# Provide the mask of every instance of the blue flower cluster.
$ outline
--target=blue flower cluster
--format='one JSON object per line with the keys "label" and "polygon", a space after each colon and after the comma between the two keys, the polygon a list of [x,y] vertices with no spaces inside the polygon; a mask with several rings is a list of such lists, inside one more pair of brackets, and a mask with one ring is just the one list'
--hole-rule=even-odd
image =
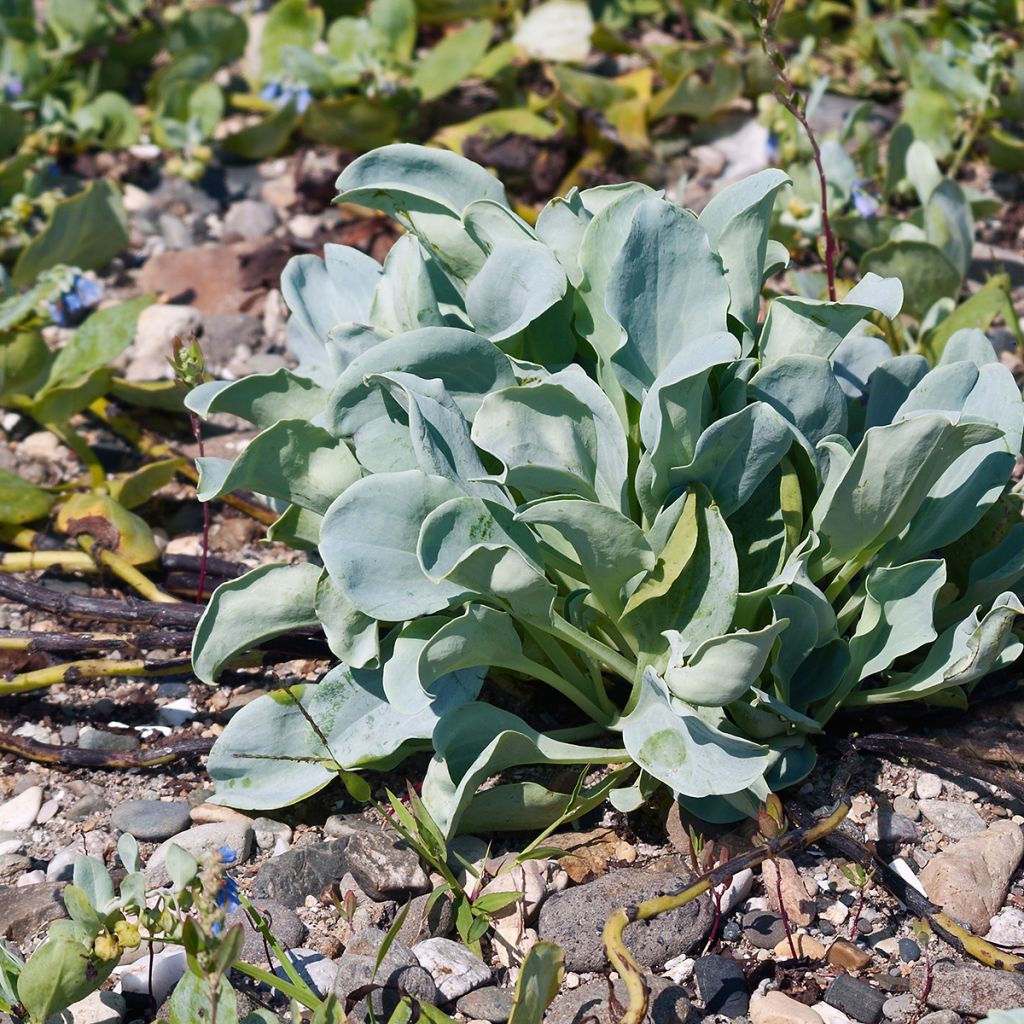
{"label": "blue flower cluster", "polygon": [[80,322],[90,310],[96,306],[105,292],[102,284],[76,273],[70,287],[54,302],[47,303],[52,322],[61,327],[72,326]]}
{"label": "blue flower cluster", "polygon": [[852,196],[854,207],[858,215],[864,219],[876,216],[880,209],[880,204],[877,198],[864,187],[870,183],[864,179],[859,179],[853,183]]}
{"label": "blue flower cluster", "polygon": [[284,86],[276,82],[270,82],[263,86],[260,92],[260,97],[268,102],[273,102],[279,109],[294,101],[296,111],[300,114],[304,113],[312,103],[313,97],[308,87],[293,88]]}
{"label": "blue flower cluster", "polygon": [[25,90],[24,82],[17,74],[9,73],[5,78],[3,89],[5,98],[10,99],[14,99],[22,95]]}

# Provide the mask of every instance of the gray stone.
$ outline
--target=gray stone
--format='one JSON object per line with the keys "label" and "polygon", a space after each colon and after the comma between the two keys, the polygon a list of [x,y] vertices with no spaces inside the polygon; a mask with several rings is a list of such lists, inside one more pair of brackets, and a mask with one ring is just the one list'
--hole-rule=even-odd
{"label": "gray stone", "polygon": [[211,365],[223,366],[231,361],[240,345],[254,351],[263,341],[263,328],[261,320],[252,314],[240,313],[224,313],[207,316],[204,321],[203,349]]}
{"label": "gray stone", "polygon": [[504,1024],[510,1016],[515,995],[511,989],[486,986],[469,992],[458,999],[455,1006],[456,1010],[468,1019],[489,1021],[493,1024]]}
{"label": "gray stone", "polygon": [[78,744],[80,749],[101,751],[112,753],[124,753],[139,750],[140,742],[136,736],[111,733],[90,727],[82,728],[79,735]]}
{"label": "gray stone", "polygon": [[253,820],[253,826],[257,847],[262,850],[270,850],[274,849],[279,840],[283,840],[285,844],[290,843],[293,833],[291,826],[279,821],[264,817],[259,817]]}
{"label": "gray stone", "polygon": [[886,999],[882,1008],[883,1016],[897,1024],[905,1024],[915,1018],[920,1007],[919,999],[911,993],[903,993]]}
{"label": "gray stone", "polygon": [[950,1010],[938,1010],[923,1016],[918,1020],[917,1024],[961,1024],[961,1020],[960,1015]]}
{"label": "gray stone", "polygon": [[10,885],[15,883],[20,876],[31,869],[32,865],[31,859],[23,854],[13,853],[0,854],[0,884]]}
{"label": "gray stone", "polygon": [[161,842],[188,829],[191,823],[189,804],[185,802],[168,802],[150,799],[124,801],[115,808],[111,816],[111,823],[114,828],[129,833],[139,840],[149,842]]}
{"label": "gray stone", "polygon": [[[399,1002],[401,990],[424,1002],[435,1004],[438,997],[437,988],[430,974],[422,968],[411,949],[397,942],[393,942],[374,977],[377,955],[387,933],[377,928],[365,928],[352,937],[343,955],[337,962],[339,970],[334,982],[334,992],[343,1004],[352,992],[370,983],[371,978],[384,987],[375,991],[368,997],[378,1020],[391,1014]],[[349,1015],[352,1020],[365,1020],[368,1016],[368,1001],[366,997],[354,1005]]]}
{"label": "gray stone", "polygon": [[[339,971],[339,967],[337,963],[312,950],[301,948],[287,950],[287,956],[299,975],[313,990],[319,997],[325,997],[330,994]],[[278,964],[274,970],[274,974],[283,979],[288,981],[288,973],[283,965]]]}
{"label": "gray stone", "polygon": [[[643,870],[616,870],[591,882],[552,895],[542,905],[537,927],[540,938],[557,943],[564,949],[566,970],[574,971],[600,970],[605,964],[602,930],[607,917],[617,908],[678,891],[693,877],[682,858],[668,857]],[[627,946],[643,967],[659,968],[668,960],[692,949],[708,935],[712,917],[711,903],[706,895],[675,910],[646,921],[633,922],[625,928],[624,937]]]}
{"label": "gray stone", "polygon": [[886,1000],[885,994],[865,982],[844,973],[837,976],[829,985],[823,997],[823,1001],[844,1013],[853,1020],[866,1024],[876,1024],[881,1018],[884,1004]]}
{"label": "gray stone", "polygon": [[755,910],[744,914],[741,920],[744,935],[751,944],[762,949],[772,949],[786,938],[785,924],[780,916],[772,911],[762,910]]}
{"label": "gray stone", "polygon": [[735,960],[719,955],[707,955],[697,959],[694,965],[694,973],[700,998],[705,1003],[705,1014],[719,1014],[732,1018],[745,1015],[749,1007],[749,995],[743,967]]}
{"label": "gray stone", "polygon": [[432,894],[427,893],[414,897],[409,904],[409,909],[397,936],[398,940],[411,948],[427,938],[448,936],[454,925],[454,914],[451,900],[447,895],[437,899],[428,909],[428,905]]}
{"label": "gray stone", "polygon": [[947,837],[957,840],[963,839],[973,834],[984,831],[986,827],[985,822],[974,807],[968,803],[930,799],[921,799],[918,805],[926,818]]}
{"label": "gray stone", "polygon": [[244,199],[233,204],[225,215],[223,223],[223,237],[231,236],[254,240],[263,239],[272,233],[277,226],[278,221],[275,209],[269,204],[258,200]]}
{"label": "gray stone", "polygon": [[50,1018],[49,1024],[120,1024],[126,1012],[126,1001],[120,994],[108,991],[95,991],[85,998],[69,1006],[57,1016]]}
{"label": "gray stone", "polygon": [[916,800],[906,796],[897,796],[893,801],[893,810],[898,814],[913,822],[918,822],[921,818],[921,813]]}
{"label": "gray stone", "polygon": [[394,898],[396,894],[424,892],[430,888],[430,882],[420,863],[417,853],[392,829],[386,829],[357,815],[331,816],[325,824],[325,832],[345,842],[349,868],[363,890],[374,900]]}
{"label": "gray stone", "polygon": [[866,836],[868,840],[885,843],[904,844],[917,844],[921,839],[919,828],[912,820],[892,810],[880,808],[866,824]]}
{"label": "gray stone", "polygon": [[343,841],[317,843],[293,849],[266,861],[261,865],[253,884],[254,895],[259,898],[275,900],[288,907],[299,907],[308,895],[319,896],[329,885],[341,879],[348,870],[348,860],[346,854],[346,845]]}
{"label": "gray stone", "polygon": [[918,778],[916,783],[915,790],[916,794],[919,799],[936,799],[941,796],[943,788],[942,780],[937,775],[930,773],[922,773]]}
{"label": "gray stone", "polygon": [[173,836],[155,850],[145,868],[146,879],[152,884],[166,884],[170,881],[164,866],[171,843],[178,845],[197,858],[226,849],[234,851],[236,855],[236,863],[244,863],[251,857],[253,846],[253,830],[246,821],[226,821],[200,825]]}
{"label": "gray stone", "polygon": [[53,921],[67,917],[62,898],[63,886],[46,883],[0,889],[0,937],[11,940],[24,948],[25,944],[44,927]]}
{"label": "gray stone", "polygon": [[[606,980],[588,982],[573,990],[565,991],[553,1001],[544,1019],[545,1024],[590,1024],[618,1019],[608,1002],[610,986],[619,1008],[629,1004],[624,983],[618,978],[611,987]],[[685,1024],[691,1016],[692,1008],[684,988],[660,977],[646,977],[649,988],[649,1008],[643,1024]]]}
{"label": "gray stone", "polygon": [[[932,980],[927,997],[927,1007],[939,1010],[950,1010],[975,1017],[983,1016],[993,1009],[1011,1009],[1024,1006],[1024,979],[1014,973],[996,970],[975,965],[958,964],[949,960],[941,960],[933,965]],[[921,964],[913,969],[910,979],[910,990],[920,999],[923,993],[927,969]]]}
{"label": "gray stone", "polygon": [[921,956],[921,950],[919,944],[915,941],[909,938],[900,938],[898,944],[899,956],[902,962],[909,963],[917,961]]}
{"label": "gray stone", "polygon": [[201,330],[203,321],[200,311],[190,306],[171,304],[154,304],[143,310],[138,317],[134,342],[128,351],[129,362],[125,375],[128,380],[169,377],[171,372],[166,360],[171,353],[171,347],[175,336],[185,340],[192,334]]}
{"label": "gray stone", "polygon": [[98,794],[87,793],[68,807],[64,816],[71,821],[80,821],[107,810],[109,806],[105,798]]}
{"label": "gray stone", "polygon": [[446,1001],[450,1002],[491,981],[491,970],[481,959],[460,943],[441,937],[424,940],[411,950],[422,967],[430,973],[439,992]]}
{"label": "gray stone", "polygon": [[[308,929],[290,908],[274,901],[256,900],[253,905],[267,919],[270,932],[285,950],[300,947]],[[228,914],[227,923],[229,927],[239,923],[243,926],[244,940],[241,953],[242,959],[257,965],[266,966],[266,951],[262,934],[253,927],[245,909],[240,907]]]}

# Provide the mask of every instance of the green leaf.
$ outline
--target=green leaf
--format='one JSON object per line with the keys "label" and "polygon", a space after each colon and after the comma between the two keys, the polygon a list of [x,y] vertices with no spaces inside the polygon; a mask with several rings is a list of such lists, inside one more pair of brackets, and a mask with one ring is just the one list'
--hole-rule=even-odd
{"label": "green leaf", "polygon": [[166,870],[176,891],[181,891],[195,878],[199,870],[199,865],[195,857],[181,846],[172,842],[168,848],[166,859]]}
{"label": "green leaf", "polygon": [[0,522],[7,524],[18,525],[26,524],[45,517],[56,500],[54,496],[6,470],[0,469]]}
{"label": "green leaf", "polygon": [[193,1024],[197,1021],[217,1021],[223,1024],[237,1024],[238,1018],[236,994],[227,977],[221,977],[214,996],[211,977],[188,970],[177,985],[169,1002],[169,1024]]}
{"label": "green leaf", "polygon": [[129,243],[126,216],[118,193],[112,182],[101,180],[91,183],[80,193],[56,204],[45,226],[21,252],[12,272],[12,280],[17,287],[29,286],[43,271],[60,264],[72,265],[84,269],[100,268],[121,252]]}
{"label": "green leaf", "polygon": [[543,1019],[544,1013],[559,991],[564,975],[564,955],[562,949],[554,943],[543,941],[534,944],[530,949],[521,967],[515,989],[512,1012],[509,1018],[509,1024],[537,1024]]}
{"label": "green leaf", "polygon": [[73,939],[52,936],[32,954],[18,977],[17,987],[19,999],[34,1020],[44,1021],[98,989],[117,963],[117,958],[105,962],[94,957],[91,948]]}
{"label": "green leaf", "polygon": [[961,276],[957,269],[940,250],[929,242],[905,239],[890,241],[865,253],[860,262],[860,273],[876,273],[884,277],[896,277],[901,281],[906,299],[906,312],[920,320],[935,302],[944,297],[955,297],[960,290]]}
{"label": "green leaf", "polygon": [[302,133],[315,142],[359,151],[387,144],[401,133],[400,110],[386,98],[371,98],[361,95],[350,95],[342,97],[330,98],[312,103],[301,118]]}
{"label": "green leaf", "polygon": [[236,579],[220,585],[214,592],[197,626],[192,649],[193,671],[204,682],[213,683],[224,667],[237,655],[264,641],[296,629],[308,628],[318,624],[313,604],[321,569],[309,563],[297,563],[293,565],[277,564],[264,565]]}
{"label": "green leaf", "polygon": [[[222,145],[228,152],[248,160],[257,160],[266,159],[282,151],[287,145],[293,132],[301,121],[293,103],[289,102],[261,120],[238,131],[223,140]],[[282,0],[283,3],[293,3],[293,0]],[[306,0],[297,0],[303,7]]]}
{"label": "green leaf", "polygon": [[344,663],[356,669],[375,664],[379,656],[377,621],[357,610],[342,588],[325,572],[318,582],[315,597],[315,613],[325,634],[329,648]]}
{"label": "green leaf", "polygon": [[265,81],[281,67],[281,49],[291,45],[307,51],[312,50],[322,34],[324,23],[324,11],[318,6],[310,7],[306,0],[278,0],[271,10],[264,25],[260,45],[261,73]]}
{"label": "green leaf", "polygon": [[739,792],[759,779],[768,766],[768,751],[765,747],[728,734],[710,725],[680,703],[672,703],[662,681],[650,666],[644,671],[635,708],[621,720],[623,742],[635,762],[645,771],[668,785],[677,794],[693,797],[701,797]]}
{"label": "green leaf", "polygon": [[148,501],[155,493],[174,479],[177,473],[185,464],[185,460],[179,456],[150,463],[133,472],[120,477],[107,477],[111,496],[121,505],[128,509],[134,508]]}
{"label": "green leaf", "polygon": [[72,338],[57,354],[49,373],[48,384],[71,383],[116,359],[132,343],[139,314],[154,301],[154,295],[144,295],[123,303],[96,311],[75,332]]}
{"label": "green leaf", "polygon": [[98,911],[103,912],[108,904],[114,899],[114,884],[102,861],[90,856],[78,856],[75,861],[73,871],[74,885],[84,892],[91,905]]}
{"label": "green leaf", "polygon": [[70,496],[59,509],[56,520],[58,529],[72,537],[82,534],[90,535],[104,548],[113,552],[133,565],[144,565],[158,560],[159,552],[148,524],[142,518],[127,510],[108,494],[96,493],[78,493]]}
{"label": "green leaf", "polygon": [[751,377],[749,388],[752,397],[769,405],[795,426],[813,447],[830,434],[845,434],[847,427],[847,402],[828,359],[813,355],[785,355]]}
{"label": "green leaf", "polygon": [[453,33],[447,35],[419,61],[410,81],[411,87],[419,91],[422,100],[428,102],[441,96],[470,76],[486,51],[493,32],[493,25],[488,21],[476,21]]}
{"label": "green leaf", "polygon": [[620,345],[612,358],[613,367],[622,387],[638,401],[683,346],[706,335],[725,330],[729,291],[721,261],[712,251],[706,230],[690,215],[662,199],[648,199],[637,205],[627,236],[611,270],[606,299],[607,310],[622,327]]}

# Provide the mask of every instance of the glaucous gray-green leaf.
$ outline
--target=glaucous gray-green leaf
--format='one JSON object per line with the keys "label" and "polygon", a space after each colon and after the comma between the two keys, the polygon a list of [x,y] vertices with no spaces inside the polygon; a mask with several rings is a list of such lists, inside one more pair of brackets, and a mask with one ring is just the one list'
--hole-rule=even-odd
{"label": "glaucous gray-green leaf", "polygon": [[958,293],[961,283],[961,274],[941,250],[927,241],[907,238],[894,238],[866,252],[860,260],[861,274],[879,274],[885,277],[896,277],[902,282],[905,295],[905,312],[920,320],[934,303],[943,298],[952,298]]}
{"label": "glaucous gray-green leaf", "polygon": [[465,301],[467,311],[477,331],[495,342],[510,338],[523,330],[561,299],[567,288],[566,276],[556,258],[542,242],[524,238],[520,240],[499,240],[466,290]]}
{"label": "glaucous gray-green leaf", "polygon": [[429,326],[444,326],[445,320],[440,307],[440,297],[438,293],[438,271],[431,272],[431,259],[415,235],[407,234],[399,238],[386,257],[383,266],[383,271],[371,304],[370,320],[380,330],[390,333],[399,333]]}
{"label": "glaucous gray-green leaf", "polygon": [[201,501],[209,501],[226,493],[246,489],[291,503],[320,514],[324,513],[333,500],[363,474],[361,468],[345,442],[304,419],[279,420],[258,434],[234,462],[216,457],[197,458],[199,481],[197,495]]}
{"label": "glaucous gray-green leaf", "polygon": [[956,331],[947,339],[939,360],[939,365],[964,361],[974,362],[979,368],[988,364],[998,362],[999,358],[991,342],[983,330],[976,328],[963,328]]}
{"label": "glaucous gray-green leaf", "polygon": [[484,251],[490,254],[500,242],[536,241],[536,236],[532,227],[508,206],[489,199],[478,199],[466,206],[462,214],[462,220],[467,230]]}
{"label": "glaucous gray-green leaf", "polygon": [[892,422],[912,391],[918,386],[929,371],[927,360],[922,356],[914,354],[905,354],[884,361],[873,370],[868,380],[867,387],[868,400],[864,420],[864,429],[884,425]]}
{"label": "glaucous gray-green leaf", "polygon": [[381,342],[354,360],[339,377],[329,396],[325,418],[327,427],[339,436],[349,436],[383,413],[383,399],[379,389],[364,382],[367,375],[399,370],[427,380],[438,378],[467,419],[473,420],[482,400],[491,393],[514,384],[516,380],[509,358],[488,340],[470,331],[446,327],[427,327],[399,335]]}
{"label": "glaucous gray-green leaf", "polygon": [[324,248],[324,259],[308,254],[292,257],[281,275],[281,291],[287,305],[308,336],[322,345],[326,341],[329,330],[337,324],[348,322],[369,322],[370,306],[382,272],[380,264],[354,247],[327,244]]}
{"label": "glaucous gray-green leaf", "polygon": [[712,368],[739,358],[740,346],[734,337],[722,331],[686,344],[660,373],[644,397],[639,420],[640,433],[644,448],[641,458],[644,468],[637,475],[646,482],[637,488],[644,511],[650,519],[663,502],[670,488],[669,472],[673,467],[686,464],[693,458],[698,441],[710,418],[711,394],[708,382]]}
{"label": "glaucous gray-green leaf", "polygon": [[655,556],[639,527],[615,509],[583,499],[554,498],[533,503],[516,514],[517,520],[536,526],[544,525],[551,528],[573,547],[582,569],[585,583],[589,586],[601,608],[614,620],[619,619],[625,604],[624,587],[633,577],[654,567]]}
{"label": "glaucous gray-green leaf", "polygon": [[866,432],[824,509],[816,528],[829,547],[830,558],[844,561],[864,552],[876,550],[902,530],[917,511],[932,485],[938,480],[952,461],[972,447],[992,440],[999,434],[995,427],[972,423],[955,424],[946,416],[936,413],[925,413],[890,425],[875,427]]}
{"label": "glaucous gray-green leaf", "polygon": [[466,493],[513,507],[513,502],[499,485],[486,479],[487,471],[470,437],[470,427],[462,413],[439,380],[426,380],[408,373],[369,374],[365,379],[368,384],[384,387],[401,405],[408,417],[411,442],[420,469],[426,474],[444,477],[456,483]]}
{"label": "glaucous gray-green leaf", "polygon": [[790,703],[790,683],[796,671],[818,644],[818,623],[814,608],[800,595],[789,593],[770,595],[769,601],[775,620],[788,619],[788,625],[777,640],[770,665],[771,673],[780,697]]}
{"label": "glaucous gray-green leaf", "polygon": [[412,88],[418,90],[423,101],[427,102],[441,96],[470,76],[487,49],[494,27],[488,20],[473,21],[462,29],[445,36],[417,62],[410,84]]}
{"label": "glaucous gray-green leaf", "polygon": [[768,764],[767,748],[724,732],[706,723],[694,713],[677,710],[670,702],[664,684],[652,667],[644,670],[636,707],[620,720],[623,743],[633,759],[642,769],[669,786],[675,793],[693,797],[702,797],[736,792],[745,788],[762,775]]}
{"label": "glaucous gray-green leaf", "polygon": [[956,268],[962,277],[966,276],[971,259],[971,254],[974,241],[974,224],[969,202],[960,186],[951,179],[945,179],[932,191],[923,208],[924,226],[928,241],[942,251],[951,264]]}
{"label": "glaucous gray-green leaf", "polygon": [[845,433],[847,425],[847,405],[845,397],[828,360],[820,356],[795,354],[783,357],[773,362],[754,375],[749,385],[751,395],[757,400],[769,405],[794,425],[813,447],[828,434]]}
{"label": "glaucous gray-green leaf", "polygon": [[480,784],[486,779],[511,767],[536,764],[606,764],[629,759],[625,751],[599,747],[589,747],[558,741],[532,728],[512,713],[491,705],[475,702],[456,708],[442,718],[433,734],[435,754],[425,776],[422,793],[425,805],[446,839],[458,833],[459,820]]}
{"label": "glaucous gray-green leaf", "polygon": [[439,506],[462,493],[452,481],[412,470],[364,477],[346,490],[328,509],[321,530],[320,551],[326,569],[360,612],[379,620],[397,622],[442,610],[465,593],[463,588],[443,580],[432,580],[423,573],[416,553],[422,522]]}
{"label": "glaucous gray-green leaf", "polygon": [[593,215],[584,207],[582,198],[577,188],[573,187],[564,197],[558,196],[551,199],[539,214],[536,223],[536,235],[552,252],[561,265],[571,285],[576,289],[581,284],[583,273],[579,261],[579,252],[584,232]]}
{"label": "glaucous gray-green leaf", "polygon": [[457,584],[466,592],[506,602],[516,615],[537,621],[549,622],[556,589],[544,576],[539,543],[529,528],[516,520],[508,507],[476,497],[461,496],[440,504],[423,521],[417,551],[421,567],[426,576],[439,584]]}
{"label": "glaucous gray-green leaf", "polygon": [[638,401],[684,345],[706,335],[725,330],[729,291],[722,263],[709,244],[707,232],[693,216],[665,200],[654,198],[642,202],[636,207],[627,235],[611,269],[605,299],[606,311],[623,327],[619,345],[612,358],[614,370],[623,388]]}
{"label": "glaucous gray-green leaf", "polygon": [[267,528],[267,539],[272,542],[284,543],[298,550],[309,551],[317,546],[323,517],[318,514],[297,505],[289,505],[276,521]]}
{"label": "glaucous gray-green leaf", "polygon": [[690,463],[670,469],[669,477],[672,488],[700,483],[707,487],[723,515],[727,517],[741,507],[775,466],[780,463],[794,441],[792,429],[786,419],[771,406],[763,402],[755,402],[738,413],[716,420],[700,435]]}
{"label": "glaucous gray-green leaf", "polygon": [[429,639],[419,654],[417,668],[419,679],[424,686],[428,686],[442,676],[460,669],[487,666],[520,669],[525,667],[521,641],[510,616],[506,613],[480,603],[470,603],[459,617],[447,620]]}
{"label": "glaucous gray-green leaf", "polygon": [[933,625],[934,610],[940,589],[946,581],[946,565],[940,558],[893,566],[879,566],[870,572],[865,581],[866,600],[850,644],[853,663],[859,670],[858,679],[862,680],[889,668],[895,660],[920,648],[934,640],[937,635]]}
{"label": "glaucous gray-green leaf", "polygon": [[783,619],[754,632],[743,630],[712,638],[695,647],[684,640],[676,630],[668,630],[665,634],[669,644],[668,662],[662,674],[664,683],[671,694],[688,704],[721,707],[743,696],[756,681],[764,668],[776,640],[789,624],[789,619]]}
{"label": "glaucous gray-green leaf", "polygon": [[1010,528],[999,543],[976,558],[970,566],[965,593],[953,606],[943,609],[943,617],[968,615],[973,606],[988,604],[1000,594],[1011,589],[1020,590],[1019,583],[1024,573],[1024,523],[1018,523]]}
{"label": "glaucous gray-green leaf", "polygon": [[[620,429],[617,437],[598,430],[594,410],[559,383],[545,382],[493,391],[480,406],[473,424],[472,437],[476,445],[497,458],[505,467],[498,480],[521,491],[528,498],[571,493],[620,508],[625,484],[625,461],[621,456],[624,445]],[[602,457],[603,441],[614,443],[613,438],[621,445],[614,466]]]}
{"label": "glaucous gray-green leaf", "polygon": [[250,421],[261,431],[280,421],[297,418],[314,419],[326,405],[326,392],[309,379],[297,375],[283,367],[269,374],[252,374],[235,381],[210,381],[199,385],[186,396],[185,407],[204,418],[214,413],[228,413]]}
{"label": "glaucous gray-green leaf", "polygon": [[848,335],[833,352],[830,360],[836,378],[847,397],[854,401],[860,400],[867,390],[871,374],[877,367],[892,357],[892,350],[884,339],[871,335]]}
{"label": "glaucous gray-green leaf", "polygon": [[378,630],[377,621],[356,609],[345,592],[325,571],[318,581],[314,601],[315,613],[324,631],[329,648],[344,663],[356,669],[376,664],[379,654]]}
{"label": "glaucous gray-green leaf", "polygon": [[787,355],[815,355],[825,358],[832,356],[841,342],[871,310],[878,310],[890,318],[898,315],[903,301],[903,290],[898,281],[867,272],[858,285],[840,302],[829,302],[807,298],[784,296],[772,300],[760,337],[759,346],[763,365],[767,365]]}
{"label": "glaucous gray-green leaf", "polygon": [[668,622],[693,646],[728,631],[736,608],[739,580],[738,562],[729,530],[717,506],[711,504],[706,491],[699,487],[688,495],[680,516],[653,568],[630,595],[620,622],[623,631],[634,638],[640,651],[652,658],[668,649],[663,632]]}
{"label": "glaucous gray-green leaf", "polygon": [[1013,634],[1012,627],[1017,617],[1024,613],[1024,606],[1015,594],[1008,592],[998,597],[988,612],[979,617],[977,609],[961,622],[945,630],[932,645],[923,662],[907,677],[886,687],[854,694],[850,700],[852,704],[875,703],[890,703],[922,698],[952,687],[966,685],[977,680],[1000,665],[1009,664],[1019,656],[1024,647]]}
{"label": "glaucous gray-green leaf", "polygon": [[309,563],[302,562],[290,565],[278,563],[262,566],[219,586],[214,592],[197,626],[192,647],[192,664],[195,675],[204,682],[213,683],[225,665],[234,657],[266,640],[293,630],[314,627],[317,623],[314,600],[321,569]]}
{"label": "glaucous gray-green leaf", "polygon": [[768,261],[768,234],[773,206],[779,190],[791,180],[779,169],[769,168],[726,187],[714,194],[697,219],[707,232],[711,246],[722,260],[730,293],[730,314],[751,330],[757,326],[762,286]]}

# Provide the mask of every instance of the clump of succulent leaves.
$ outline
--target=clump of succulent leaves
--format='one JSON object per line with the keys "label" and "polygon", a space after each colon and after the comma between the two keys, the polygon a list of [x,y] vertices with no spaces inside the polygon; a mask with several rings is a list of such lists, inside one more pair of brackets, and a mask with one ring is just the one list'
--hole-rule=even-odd
{"label": "clump of succulent leaves", "polygon": [[551,200],[532,227],[511,210],[499,180],[447,151],[396,144],[358,158],[338,178],[339,199],[386,212],[407,228],[382,265],[346,246],[292,259],[282,278],[297,369],[202,385],[187,400],[196,413],[232,412],[261,431],[237,460],[200,460],[202,499],[247,487],[276,500],[282,515],[270,534],[311,555],[260,568],[217,589],[195,635],[194,671],[209,683],[240,653],[285,630],[321,628],[339,663],[318,682],[276,691],[251,703],[231,720],[208,761],[220,803],[251,809],[301,801],[337,777],[393,767],[416,751],[432,751],[421,794],[444,835],[475,827],[535,827],[565,812],[566,795],[513,771],[527,765],[612,766],[575,794],[580,810],[604,800],[632,809],[662,784],[702,817],[723,820],[755,812],[758,801],[807,775],[815,763],[814,741],[839,709],[917,700],[963,706],[977,681],[1022,653],[1014,628],[1024,570],[1024,524],[1010,483],[1024,423],[1021,393],[979,329],[956,330],[930,361],[889,343],[905,297],[900,280],[867,273],[835,303],[785,294],[762,300],[764,283],[786,265],[786,249],[770,238],[773,205],[789,181],[773,168],[721,190],[697,217],[641,183],[600,186]]}

